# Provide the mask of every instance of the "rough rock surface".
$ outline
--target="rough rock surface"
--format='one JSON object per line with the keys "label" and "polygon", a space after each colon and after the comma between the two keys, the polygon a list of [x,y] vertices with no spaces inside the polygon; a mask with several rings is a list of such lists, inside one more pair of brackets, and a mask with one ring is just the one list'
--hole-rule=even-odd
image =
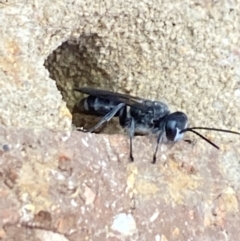
{"label": "rough rock surface", "polygon": [[[240,187],[239,144],[227,143],[221,147],[225,152],[220,152],[202,141],[191,144],[180,142],[173,146],[162,145],[158,154],[157,163],[151,165],[152,153],[156,143],[154,139],[143,137],[134,138],[134,152],[135,162],[129,164],[128,157],[128,141],[125,135],[109,135],[87,134],[75,132],[67,139],[66,133],[44,131],[38,132],[27,130],[6,129],[0,128],[1,142],[0,163],[1,174],[0,199],[1,206],[0,213],[0,238],[7,237],[11,240],[27,240],[30,234],[32,240],[212,240],[238,240],[240,223],[239,210]],[[57,233],[64,235],[59,237]]]}
{"label": "rough rock surface", "polygon": [[[167,102],[172,110],[182,110],[187,113],[192,125],[221,127],[240,130],[240,55],[239,51],[240,37],[240,3],[228,0],[218,1],[164,1],[96,0],[34,1],[0,1],[0,168],[0,239],[11,240],[197,240],[238,240],[239,219],[239,152],[240,142],[237,136],[228,135],[208,134],[209,138],[220,144],[220,152],[198,139],[191,144],[181,142],[172,147],[163,145],[159,153],[157,165],[150,164],[155,141],[146,137],[137,137],[134,141],[135,163],[128,164],[128,144],[126,136],[117,134],[112,136],[71,133],[72,113],[76,101],[82,96],[72,90],[73,86],[88,86],[104,88]],[[85,119],[76,115],[72,118],[75,125],[81,125]],[[118,132],[114,127],[110,132]]]}

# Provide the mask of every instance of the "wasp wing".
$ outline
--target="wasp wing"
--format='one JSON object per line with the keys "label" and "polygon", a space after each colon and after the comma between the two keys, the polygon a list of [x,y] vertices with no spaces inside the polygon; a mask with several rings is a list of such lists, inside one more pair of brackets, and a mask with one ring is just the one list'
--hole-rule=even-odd
{"label": "wasp wing", "polygon": [[146,104],[142,103],[146,100],[145,99],[138,97],[111,91],[106,90],[98,89],[87,87],[81,87],[79,88],[74,88],[74,90],[79,92],[93,96],[99,98],[106,99],[114,101],[121,103],[124,103],[129,106],[137,108],[146,112],[149,107]]}

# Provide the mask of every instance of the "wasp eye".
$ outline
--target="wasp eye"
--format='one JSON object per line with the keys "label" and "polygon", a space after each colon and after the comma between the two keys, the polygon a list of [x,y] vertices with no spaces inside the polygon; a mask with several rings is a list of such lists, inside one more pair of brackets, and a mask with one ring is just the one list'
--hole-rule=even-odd
{"label": "wasp eye", "polygon": [[166,136],[169,141],[177,141],[183,138],[183,132],[181,135],[180,131],[187,127],[187,116],[182,112],[177,112],[170,114],[167,119],[165,128],[166,133]]}
{"label": "wasp eye", "polygon": [[176,124],[177,124],[176,121],[172,120],[168,120],[170,121],[167,121],[166,126],[166,135],[168,140],[173,141],[174,141],[177,133]]}

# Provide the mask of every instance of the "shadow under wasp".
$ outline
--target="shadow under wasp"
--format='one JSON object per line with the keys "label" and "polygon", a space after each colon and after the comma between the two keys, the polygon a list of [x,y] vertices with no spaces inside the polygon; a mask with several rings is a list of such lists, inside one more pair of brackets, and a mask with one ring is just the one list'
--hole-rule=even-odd
{"label": "shadow under wasp", "polygon": [[238,132],[222,129],[206,127],[187,127],[188,119],[185,113],[178,111],[171,114],[167,105],[159,101],[153,101],[134,96],[119,93],[106,90],[98,89],[87,87],[80,87],[73,90],[89,95],[81,100],[74,106],[78,111],[88,115],[103,116],[99,122],[91,128],[87,130],[80,128],[76,129],[83,132],[95,132],[100,127],[114,117],[119,117],[119,123],[123,128],[127,130],[130,140],[130,149],[129,156],[131,161],[134,160],[132,152],[132,140],[135,135],[147,135],[152,134],[157,137],[157,144],[153,156],[152,164],[156,162],[156,157],[158,149],[159,143],[164,142],[176,142],[182,139],[185,132],[191,132],[197,135],[216,148],[219,149],[219,147],[211,141],[195,130],[206,130],[224,132],[240,135],[240,133]]}

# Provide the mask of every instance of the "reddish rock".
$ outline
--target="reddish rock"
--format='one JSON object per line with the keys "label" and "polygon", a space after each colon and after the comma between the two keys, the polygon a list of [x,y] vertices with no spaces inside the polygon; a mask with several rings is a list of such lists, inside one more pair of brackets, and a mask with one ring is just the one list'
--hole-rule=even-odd
{"label": "reddish rock", "polygon": [[[30,130],[0,129],[2,148],[0,157],[1,177],[0,201],[1,205],[0,215],[1,223],[0,233],[1,237],[17,237],[19,233],[29,232],[34,237],[39,237],[37,230],[53,231],[62,234],[69,240],[79,240],[79,238],[93,240],[196,240],[223,240],[226,236],[231,240],[237,240],[240,221],[238,213],[239,205],[239,181],[238,170],[239,144],[227,142],[222,145],[223,152],[216,150],[202,140],[197,139],[195,144],[189,144],[182,141],[173,145],[160,145],[157,161],[155,165],[151,164],[152,154],[156,144],[154,138],[144,137],[136,137],[133,142],[133,147],[135,162],[129,163],[128,137],[124,135],[106,135],[86,134],[74,131],[68,140],[65,133],[45,131],[35,132]],[[18,240],[24,240],[25,235],[20,235]]]}

